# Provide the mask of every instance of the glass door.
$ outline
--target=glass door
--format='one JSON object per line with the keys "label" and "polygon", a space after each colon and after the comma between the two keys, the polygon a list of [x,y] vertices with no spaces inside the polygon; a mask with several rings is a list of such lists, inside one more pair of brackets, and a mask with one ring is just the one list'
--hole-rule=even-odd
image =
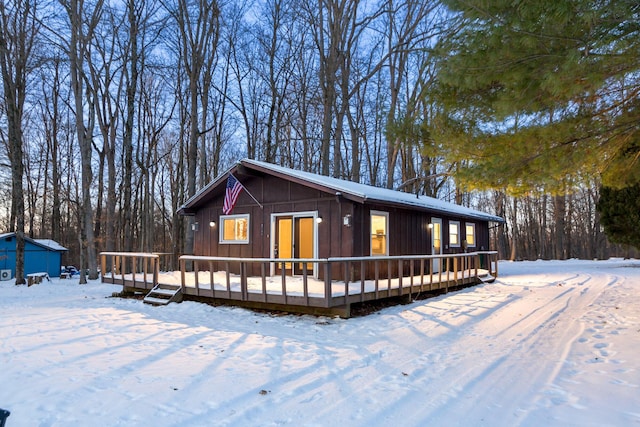
{"label": "glass door", "polygon": [[[314,216],[291,215],[286,216],[277,216],[275,222],[275,234],[274,257],[278,259],[305,258],[315,258],[315,245],[316,223]],[[288,262],[277,264],[275,274],[281,274],[284,265],[285,274],[302,274],[303,270],[303,263],[295,263]],[[308,275],[313,273],[313,263],[307,263],[306,267]]]}
{"label": "glass door", "polygon": [[[295,218],[294,237],[294,258],[314,258],[314,237],[315,221],[313,217],[300,217]],[[294,267],[294,274],[303,274],[303,263],[297,263]],[[307,273],[310,274],[313,272],[313,263],[306,263]]]}
{"label": "glass door", "polygon": [[[294,245],[293,240],[293,217],[278,217],[276,221],[276,234],[275,257],[279,259],[284,259],[293,258],[293,249]],[[291,263],[284,263],[284,267],[288,274],[291,274]],[[282,271],[283,264],[279,262],[276,266],[276,273],[280,274]]]}

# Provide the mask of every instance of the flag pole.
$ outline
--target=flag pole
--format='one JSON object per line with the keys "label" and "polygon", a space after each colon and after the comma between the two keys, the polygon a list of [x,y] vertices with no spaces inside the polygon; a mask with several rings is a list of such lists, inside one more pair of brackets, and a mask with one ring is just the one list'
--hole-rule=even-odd
{"label": "flag pole", "polygon": [[229,174],[234,177],[234,178],[242,187],[251,198],[259,205],[261,209],[263,209],[263,205],[256,199],[242,183],[231,173]]}

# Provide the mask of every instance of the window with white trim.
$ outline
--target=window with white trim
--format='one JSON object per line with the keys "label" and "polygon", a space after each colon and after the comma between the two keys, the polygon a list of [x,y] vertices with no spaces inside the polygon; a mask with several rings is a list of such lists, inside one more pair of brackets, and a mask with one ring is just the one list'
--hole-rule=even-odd
{"label": "window with white trim", "polygon": [[475,247],[476,245],[476,230],[475,223],[466,223],[465,227],[466,229],[466,238],[467,246],[470,247]]}
{"label": "window with white trim", "polygon": [[373,256],[388,255],[388,222],[389,216],[388,212],[375,211],[371,211],[371,255]]}
{"label": "window with white trim", "polygon": [[460,247],[460,222],[458,221],[450,221],[449,224],[449,246],[452,247]]}
{"label": "window with white trim", "polygon": [[240,214],[236,215],[220,216],[220,220],[219,243],[224,244],[249,244],[249,214]]}

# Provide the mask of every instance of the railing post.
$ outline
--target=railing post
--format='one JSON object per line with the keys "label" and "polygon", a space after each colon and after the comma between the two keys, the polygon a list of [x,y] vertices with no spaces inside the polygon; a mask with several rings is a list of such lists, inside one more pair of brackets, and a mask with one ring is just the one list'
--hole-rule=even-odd
{"label": "railing post", "polygon": [[378,259],[374,260],[374,269],[375,289],[374,287],[375,294],[375,298],[378,299],[379,297],[379,264]]}
{"label": "railing post", "polygon": [[231,300],[231,295],[230,276],[230,264],[227,260],[225,263],[226,282],[227,298]]}
{"label": "railing post", "polygon": [[196,260],[192,260],[192,264],[194,273],[194,284],[196,292],[197,297],[198,296],[200,295],[199,278],[199,264]]}
{"label": "railing post", "polygon": [[267,263],[261,263],[261,279],[263,298],[263,302],[267,303],[267,296],[266,277],[266,273]]}
{"label": "railing post", "polygon": [[404,293],[403,284],[403,260],[399,258],[397,267],[398,269],[398,275],[397,273],[398,279],[399,294],[401,297]]}
{"label": "railing post", "polygon": [[345,299],[345,303],[346,305],[349,293],[349,285],[350,281],[349,276],[349,263],[347,260],[344,264],[344,287]]}
{"label": "railing post", "polygon": [[305,262],[306,263],[302,263],[303,273],[303,296],[305,300],[305,304],[308,306],[309,305],[308,284],[308,272],[307,263]]}
{"label": "railing post", "polygon": [[240,274],[241,296],[243,301],[249,300],[248,299],[248,287],[247,280],[246,263],[242,262],[240,262]]}
{"label": "railing post", "polygon": [[122,276],[123,278],[126,273],[126,269],[125,260],[123,256],[118,256],[117,262],[118,264],[118,268],[119,272]]}
{"label": "railing post", "polygon": [[492,259],[494,260],[495,264],[495,270],[493,276],[497,278],[498,276],[498,254],[496,253],[494,254],[492,254]]}
{"label": "railing post", "polygon": [[[281,290],[282,294],[284,297],[285,305],[287,302],[286,281],[286,262],[282,262],[281,265]],[[292,272],[293,270],[293,265],[292,263]]]}
{"label": "railing post", "polygon": [[181,276],[181,288],[182,292],[186,292],[186,274],[185,270],[186,266],[186,262],[184,259],[180,258],[179,262],[180,266]]}
{"label": "railing post", "polygon": [[479,277],[478,272],[480,261],[480,255],[478,254],[476,254],[475,258],[474,256],[475,277],[476,279]]}
{"label": "railing post", "polygon": [[360,301],[362,302],[364,301],[365,285],[365,275],[366,277],[365,270],[365,263],[362,259],[360,262],[360,289],[361,287]]}
{"label": "railing post", "polygon": [[210,284],[211,293],[212,297],[215,297],[215,286],[214,269],[214,265],[213,261],[209,260],[208,264],[209,268]]}
{"label": "railing post", "polygon": [[155,259],[154,257],[154,271],[153,276],[154,288],[157,284],[158,286],[159,276],[160,262],[160,258],[158,255]]}
{"label": "railing post", "polygon": [[144,258],[142,259],[141,259],[143,274],[143,281],[145,289],[146,289],[148,281],[147,280],[149,260],[150,259]]}
{"label": "railing post", "polygon": [[325,307],[329,308],[331,305],[332,291],[331,287],[332,281],[331,261],[327,259],[325,266],[325,275],[324,279],[325,295]]}
{"label": "railing post", "polygon": [[454,275],[454,280],[457,286],[458,282],[458,271],[459,265],[458,258],[459,257],[454,255],[453,259]]}

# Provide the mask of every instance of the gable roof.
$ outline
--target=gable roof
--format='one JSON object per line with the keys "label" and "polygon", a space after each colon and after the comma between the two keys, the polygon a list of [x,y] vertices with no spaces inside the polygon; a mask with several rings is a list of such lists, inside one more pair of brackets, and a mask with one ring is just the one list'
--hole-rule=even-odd
{"label": "gable roof", "polygon": [[[25,241],[29,242],[37,246],[39,246],[45,249],[53,251],[67,251],[68,249],[64,247],[57,242],[53,240],[49,239],[32,239],[26,236],[25,237]],[[14,232],[10,232],[8,233],[4,233],[0,234],[0,241],[8,238],[15,237],[16,233]]]}
{"label": "gable roof", "polygon": [[498,216],[440,200],[432,197],[424,196],[362,184],[309,172],[305,172],[250,159],[243,159],[215,179],[189,199],[178,211],[183,214],[188,214],[204,200],[208,194],[226,183],[226,177],[241,167],[279,177],[283,179],[326,192],[334,194],[359,203],[374,202],[411,209],[430,211],[458,215],[463,217],[502,223],[504,219]]}

